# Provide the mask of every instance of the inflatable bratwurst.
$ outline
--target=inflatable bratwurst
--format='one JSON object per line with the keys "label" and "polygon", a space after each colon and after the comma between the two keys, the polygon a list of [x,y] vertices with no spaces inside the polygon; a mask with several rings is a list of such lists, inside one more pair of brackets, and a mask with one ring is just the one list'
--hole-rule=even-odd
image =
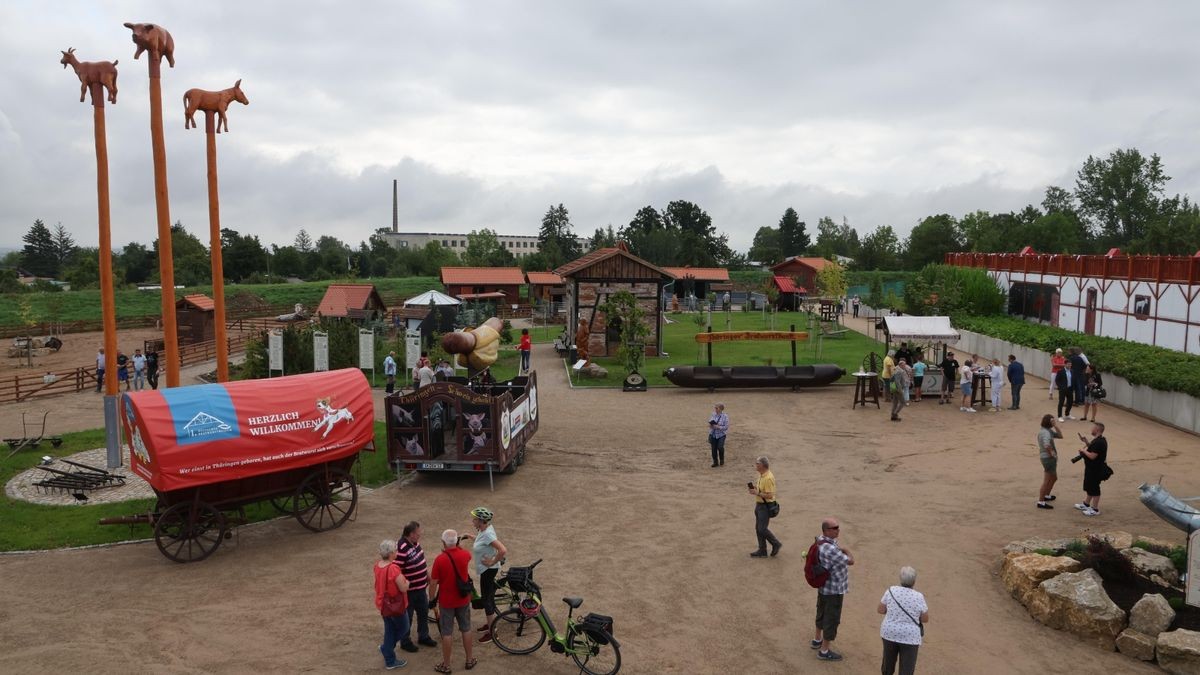
{"label": "inflatable bratwurst", "polygon": [[442,337],[441,346],[447,353],[456,354],[459,365],[477,371],[481,371],[493,365],[497,361],[502,323],[497,317],[492,317],[476,328],[446,334]]}

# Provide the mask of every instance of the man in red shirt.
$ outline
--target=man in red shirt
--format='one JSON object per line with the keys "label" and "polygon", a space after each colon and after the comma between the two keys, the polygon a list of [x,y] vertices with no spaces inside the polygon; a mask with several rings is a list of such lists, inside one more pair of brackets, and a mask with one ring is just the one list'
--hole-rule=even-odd
{"label": "man in red shirt", "polygon": [[530,368],[531,346],[531,339],[528,328],[522,329],[518,350],[520,353],[520,368],[522,373],[528,373]]}
{"label": "man in red shirt", "polygon": [[451,673],[452,641],[454,625],[457,620],[466,656],[465,669],[472,669],[478,661],[472,657],[472,648],[470,612],[470,597],[459,593],[458,582],[468,579],[472,555],[458,545],[459,537],[455,530],[445,530],[441,536],[443,550],[436,558],[430,572],[429,592],[432,601],[436,603],[434,609],[440,630],[443,661],[434,668],[438,673]]}

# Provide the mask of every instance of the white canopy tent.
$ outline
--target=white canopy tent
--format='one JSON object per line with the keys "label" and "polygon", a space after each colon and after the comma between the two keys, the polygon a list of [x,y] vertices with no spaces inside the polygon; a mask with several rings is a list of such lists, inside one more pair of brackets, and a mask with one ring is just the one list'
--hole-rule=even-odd
{"label": "white canopy tent", "polygon": [[461,304],[460,300],[434,290],[430,290],[403,302],[405,307],[427,307],[432,304],[436,306],[455,306]]}
{"label": "white canopy tent", "polygon": [[950,345],[957,342],[962,336],[952,327],[949,316],[885,316],[885,320],[888,337],[890,342],[919,342]]}

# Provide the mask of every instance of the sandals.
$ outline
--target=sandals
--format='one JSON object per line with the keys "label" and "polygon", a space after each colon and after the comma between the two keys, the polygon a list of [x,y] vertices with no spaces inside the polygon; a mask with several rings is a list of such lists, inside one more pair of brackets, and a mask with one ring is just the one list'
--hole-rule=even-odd
{"label": "sandals", "polygon": [[445,673],[447,674],[452,673],[452,669],[447,665],[443,663],[439,663],[434,666],[434,670],[439,673]]}
{"label": "sandals", "polygon": [[465,662],[464,666],[466,670],[471,670],[476,666],[478,662],[476,658],[473,658]]}

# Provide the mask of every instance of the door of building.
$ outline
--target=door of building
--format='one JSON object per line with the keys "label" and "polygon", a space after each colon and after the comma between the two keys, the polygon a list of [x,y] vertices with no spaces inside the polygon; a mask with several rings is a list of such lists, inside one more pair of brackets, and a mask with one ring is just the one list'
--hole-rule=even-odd
{"label": "door of building", "polygon": [[1085,322],[1085,333],[1089,335],[1096,335],[1096,325],[1097,289],[1089,288],[1087,291]]}

